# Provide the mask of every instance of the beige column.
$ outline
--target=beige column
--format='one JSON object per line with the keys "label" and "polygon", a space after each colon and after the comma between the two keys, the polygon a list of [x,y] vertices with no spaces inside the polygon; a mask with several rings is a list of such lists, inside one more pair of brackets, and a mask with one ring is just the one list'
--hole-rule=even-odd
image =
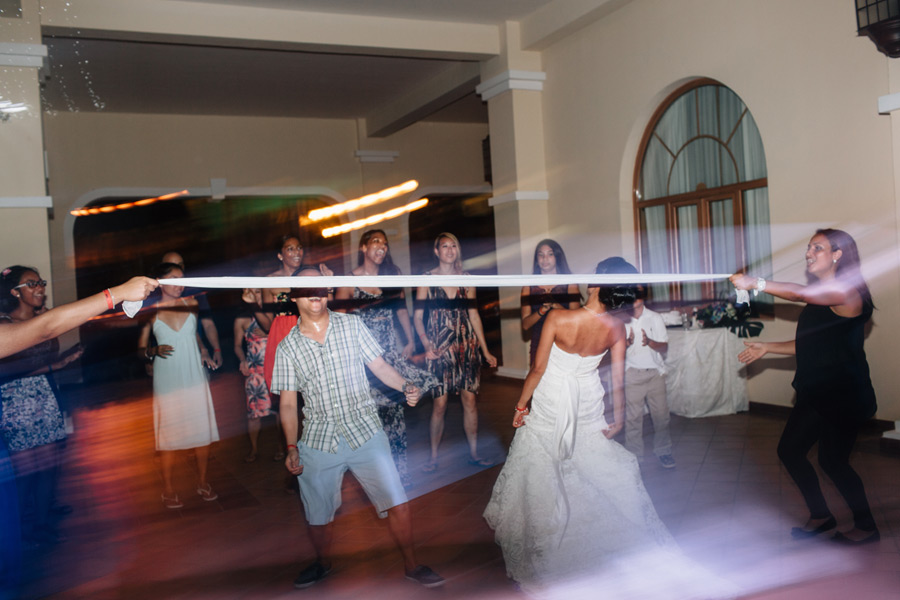
{"label": "beige column", "polygon": [[[889,88],[890,94],[878,98],[878,112],[883,115],[889,115],[880,118],[890,118],[891,122],[893,165],[895,216],[895,225],[893,229],[897,237],[894,241],[896,255],[894,259],[896,264],[900,264],[900,60],[887,58]],[[894,429],[883,433],[883,437],[895,441],[900,441],[900,420],[894,420]],[[891,274],[894,278],[893,290],[900,288],[900,270],[894,269]]]}
{"label": "beige column", "polygon": [[[489,117],[493,196],[490,202],[494,209],[498,273],[503,274],[531,273],[534,244],[547,235],[548,223],[541,90],[544,78],[539,53],[522,51],[518,23],[509,22],[503,26],[501,55],[484,63],[482,69],[482,82],[476,90],[488,104]],[[520,290],[516,288],[501,288],[500,293],[503,364],[498,371],[503,375],[523,378],[529,368],[527,338],[522,332],[520,318]]]}
{"label": "beige column", "polygon": [[[22,0],[22,10],[0,16],[0,123],[0,269],[13,264],[21,264],[36,267],[44,278],[51,280],[51,268],[47,210],[51,205],[51,200],[46,194],[45,182],[41,107],[37,72],[47,51],[41,40],[38,0]],[[17,112],[4,112],[11,109]]]}

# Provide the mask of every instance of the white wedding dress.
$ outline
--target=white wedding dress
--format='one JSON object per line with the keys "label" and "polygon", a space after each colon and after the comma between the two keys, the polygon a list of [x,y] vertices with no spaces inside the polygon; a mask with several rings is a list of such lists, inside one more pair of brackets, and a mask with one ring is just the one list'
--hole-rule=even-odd
{"label": "white wedding dress", "polygon": [[[696,565],[684,557],[655,510],[643,484],[636,458],[617,442],[605,438],[604,393],[597,369],[603,355],[585,357],[565,352],[554,344],[544,374],[533,395],[531,411],[515,435],[508,456],[483,516],[495,531],[496,542],[501,545],[508,575],[526,591],[554,596],[593,589],[592,597],[660,597],[655,583],[649,591],[641,582],[636,587],[632,579],[654,579],[655,566],[661,566],[661,576],[672,575],[672,566],[690,563],[688,570],[697,575]],[[615,578],[626,579],[609,588]],[[600,594],[597,586],[610,593]]]}

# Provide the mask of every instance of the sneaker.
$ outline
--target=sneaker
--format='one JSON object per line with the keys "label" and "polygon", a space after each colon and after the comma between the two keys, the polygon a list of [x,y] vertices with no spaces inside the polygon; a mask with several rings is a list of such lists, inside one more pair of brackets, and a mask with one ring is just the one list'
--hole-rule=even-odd
{"label": "sneaker", "polygon": [[175,509],[182,508],[183,504],[179,499],[177,494],[173,497],[167,497],[164,492],[162,495],[162,501],[165,507],[171,509]]}
{"label": "sneaker", "polygon": [[405,577],[409,580],[418,583],[424,587],[429,588],[439,587],[445,583],[445,579],[439,575],[426,565],[418,565],[410,572],[406,572]]}
{"label": "sneaker", "polygon": [[331,570],[331,567],[326,567],[317,561],[306,567],[297,577],[294,582],[295,589],[304,589],[313,585],[326,577]]}
{"label": "sneaker", "polygon": [[666,454],[668,455],[663,455],[658,457],[661,467],[668,469],[672,469],[676,467],[676,463],[674,459],[671,454]]}

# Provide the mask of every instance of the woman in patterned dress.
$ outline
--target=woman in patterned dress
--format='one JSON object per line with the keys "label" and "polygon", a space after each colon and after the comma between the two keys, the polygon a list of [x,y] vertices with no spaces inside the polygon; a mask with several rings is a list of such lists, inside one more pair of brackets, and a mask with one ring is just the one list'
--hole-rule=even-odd
{"label": "woman in patterned dress", "polygon": [[[262,418],[271,415],[275,415],[276,425],[280,425],[278,413],[273,409],[271,397],[265,384],[264,369],[264,360],[267,344],[267,335],[257,321],[256,316],[243,316],[236,319],[234,325],[234,351],[240,363],[240,371],[246,377],[244,386],[247,403],[247,412],[248,434],[251,444],[251,450],[244,460],[248,463],[254,462],[258,454],[258,441]],[[255,310],[261,309],[262,289],[248,289],[243,290],[242,299]],[[246,342],[246,353],[243,349]],[[279,433],[277,440],[281,438]]]}
{"label": "woman in patterned dress", "polygon": [[[544,321],[548,312],[555,308],[577,309],[580,305],[581,296],[576,284],[544,286],[535,285],[523,287],[521,293],[521,316],[523,331],[531,331],[530,356],[530,366],[534,365],[535,357]],[[539,241],[535,249],[533,264],[533,275],[571,274],[564,252],[559,244],[550,238]]]}
{"label": "woman in patterned dress", "polygon": [[[384,351],[383,358],[408,381],[413,381],[424,393],[438,385],[437,379],[430,373],[414,366],[409,359],[414,350],[413,332],[403,290],[385,290],[375,287],[358,287],[354,288],[338,288],[334,298],[345,302],[345,306],[354,310],[372,332]],[[376,378],[370,376],[371,391],[378,407],[378,413],[390,442],[392,454],[404,487],[410,487],[412,483],[407,466],[407,437],[403,398],[385,386]],[[355,276],[397,275],[401,272],[392,262],[385,232],[379,229],[365,231],[360,240],[358,254],[358,266],[350,272]],[[402,345],[398,338],[394,322],[395,315],[405,335],[406,343]]]}
{"label": "woman in patterned dress", "polygon": [[[58,352],[60,343],[54,338],[31,347],[0,362],[0,395],[2,402],[0,433],[9,452],[17,483],[20,507],[33,506],[33,518],[30,529],[23,529],[24,537],[35,542],[52,542],[58,538],[49,521],[50,511],[60,456],[60,442],[66,438],[64,421],[51,380],[53,370],[61,369],[81,355],[80,349],[61,357]],[[15,265],[0,272],[0,320],[9,323],[22,322],[34,318],[45,311],[45,294],[47,282],[41,279],[36,269]]]}
{"label": "woman in patterned dress", "polygon": [[[435,397],[430,424],[431,444],[431,457],[422,470],[430,473],[437,469],[437,452],[443,433],[447,401],[449,393],[459,393],[464,411],[464,428],[470,451],[470,464],[477,466],[491,466],[491,462],[478,456],[477,448],[477,414],[476,399],[480,386],[481,357],[493,368],[498,362],[488,349],[476,303],[475,287],[418,287],[416,299],[419,304],[414,311],[415,327],[425,349],[428,368],[441,382]],[[425,273],[431,275],[463,275],[460,245],[455,235],[445,232],[438,235],[433,246],[439,265]],[[424,318],[426,304],[429,311],[427,327]]]}

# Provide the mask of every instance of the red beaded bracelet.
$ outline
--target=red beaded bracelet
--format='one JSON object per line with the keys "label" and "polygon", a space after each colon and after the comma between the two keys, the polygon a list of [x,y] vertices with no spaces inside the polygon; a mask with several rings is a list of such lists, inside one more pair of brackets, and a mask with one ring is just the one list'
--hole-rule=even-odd
{"label": "red beaded bracelet", "polygon": [[107,304],[109,309],[113,309],[115,305],[114,302],[113,297],[109,289],[105,289],[104,294],[106,298]]}
{"label": "red beaded bracelet", "polygon": [[292,448],[297,449],[297,446],[295,445],[290,444],[286,446],[288,450]]}
{"label": "red beaded bracelet", "polygon": [[520,413],[528,412],[529,409],[527,407],[521,408],[520,409],[517,405],[515,408],[516,413],[517,412],[522,412]]}

